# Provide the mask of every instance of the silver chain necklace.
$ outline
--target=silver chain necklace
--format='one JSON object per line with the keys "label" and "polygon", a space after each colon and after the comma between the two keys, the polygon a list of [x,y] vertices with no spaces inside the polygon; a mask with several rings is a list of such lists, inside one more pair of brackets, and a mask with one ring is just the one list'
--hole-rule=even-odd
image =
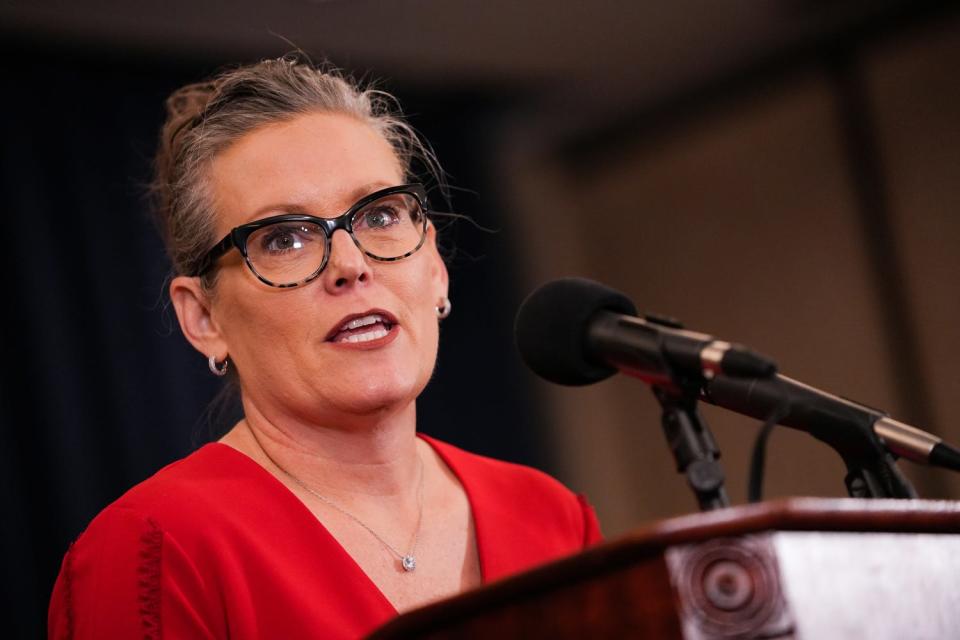
{"label": "silver chain necklace", "polygon": [[415,571],[417,565],[415,553],[418,542],[423,512],[423,495],[424,471],[422,459],[418,452],[419,472],[418,495],[418,517],[413,539],[409,552],[405,554],[399,551],[385,540],[370,527],[355,516],[328,498],[314,490],[288,471],[273,459],[260,442],[253,430],[248,424],[247,426],[261,450],[271,463],[303,489],[329,506],[351,519],[367,531],[400,560],[401,567],[407,572]]}

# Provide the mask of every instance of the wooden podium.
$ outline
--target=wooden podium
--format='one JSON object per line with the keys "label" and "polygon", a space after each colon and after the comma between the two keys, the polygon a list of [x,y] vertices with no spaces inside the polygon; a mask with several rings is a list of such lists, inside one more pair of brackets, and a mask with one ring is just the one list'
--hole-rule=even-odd
{"label": "wooden podium", "polygon": [[370,638],[492,638],[496,640],[539,638],[800,638],[804,640],[838,638],[960,638],[960,502],[800,498],[725,509],[665,520],[577,555],[404,614],[374,632]]}

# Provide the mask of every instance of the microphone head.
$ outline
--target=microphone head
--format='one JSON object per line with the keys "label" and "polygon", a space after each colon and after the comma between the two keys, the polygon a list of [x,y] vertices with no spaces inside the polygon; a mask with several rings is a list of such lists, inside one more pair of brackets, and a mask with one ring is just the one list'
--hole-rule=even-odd
{"label": "microphone head", "polygon": [[598,311],[608,311],[628,315],[636,315],[635,306],[625,295],[594,281],[581,278],[566,278],[549,282],[531,293],[519,308],[515,323],[515,339],[523,361],[538,375],[554,383],[575,386],[593,384],[616,373],[616,369],[591,358],[587,351],[586,336],[591,319]]}

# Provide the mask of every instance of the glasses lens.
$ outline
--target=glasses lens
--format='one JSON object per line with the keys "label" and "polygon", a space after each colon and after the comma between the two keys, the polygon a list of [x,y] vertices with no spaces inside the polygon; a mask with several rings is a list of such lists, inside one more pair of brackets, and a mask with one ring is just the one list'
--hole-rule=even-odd
{"label": "glasses lens", "polygon": [[353,234],[362,249],[369,254],[377,258],[386,259],[400,258],[413,252],[421,245],[425,231],[424,214],[417,197],[406,193],[396,193],[374,200],[355,213],[352,219]]}
{"label": "glasses lens", "polygon": [[322,228],[310,222],[286,221],[268,225],[257,230],[247,238],[247,256],[253,269],[259,276],[277,286],[297,284],[312,276],[320,267],[323,261],[325,250],[325,237]]}

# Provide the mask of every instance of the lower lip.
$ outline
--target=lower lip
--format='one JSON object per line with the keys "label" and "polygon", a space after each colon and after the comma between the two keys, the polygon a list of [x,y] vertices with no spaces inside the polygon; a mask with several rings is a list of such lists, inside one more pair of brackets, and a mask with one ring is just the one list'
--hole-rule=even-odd
{"label": "lower lip", "polygon": [[342,341],[338,342],[329,342],[333,347],[355,350],[374,350],[386,346],[395,340],[399,334],[399,325],[394,323],[385,336],[372,340],[357,342]]}

